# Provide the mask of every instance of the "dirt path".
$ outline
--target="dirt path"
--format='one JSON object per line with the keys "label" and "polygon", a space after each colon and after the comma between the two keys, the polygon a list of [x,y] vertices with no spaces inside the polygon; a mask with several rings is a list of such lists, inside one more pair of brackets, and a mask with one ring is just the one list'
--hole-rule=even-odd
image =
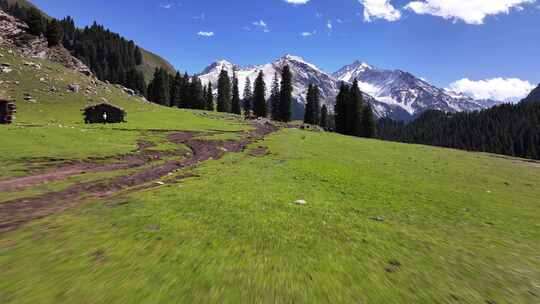
{"label": "dirt path", "polygon": [[[110,196],[122,190],[141,186],[161,178],[180,169],[197,165],[209,159],[219,159],[227,152],[240,152],[248,145],[261,139],[278,129],[270,124],[262,123],[255,125],[257,129],[248,133],[240,140],[217,141],[196,139],[199,133],[187,132],[178,132],[169,136],[168,140],[177,144],[184,144],[191,148],[192,153],[189,157],[178,160],[172,160],[140,171],[129,175],[116,177],[105,180],[75,184],[65,190],[47,193],[36,197],[18,199],[0,204],[0,233],[14,230],[32,220],[41,218],[80,205],[91,198],[101,198]],[[68,167],[64,170],[3,182],[3,187],[14,189],[56,179],[61,179],[88,169],[83,165],[79,166],[75,165],[72,168]],[[132,159],[128,158],[123,162],[91,168],[93,170],[112,171],[127,166],[140,166],[147,164],[148,158],[137,156]]]}

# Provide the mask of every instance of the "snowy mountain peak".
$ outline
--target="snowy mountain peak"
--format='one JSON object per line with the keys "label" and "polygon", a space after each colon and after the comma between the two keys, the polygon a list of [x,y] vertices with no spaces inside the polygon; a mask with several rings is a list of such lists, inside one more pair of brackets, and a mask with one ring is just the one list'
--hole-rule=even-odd
{"label": "snowy mountain peak", "polygon": [[320,71],[318,67],[311,63],[307,61],[302,57],[289,54],[286,54],[279,59],[278,59],[277,63],[285,63],[289,64],[293,63],[307,66],[308,67],[315,70]]}
{"label": "snowy mountain peak", "polygon": [[204,69],[201,73],[202,74],[206,74],[217,71],[220,72],[224,69],[229,72],[239,69],[239,67],[228,61],[223,59],[222,59],[213,63]]}

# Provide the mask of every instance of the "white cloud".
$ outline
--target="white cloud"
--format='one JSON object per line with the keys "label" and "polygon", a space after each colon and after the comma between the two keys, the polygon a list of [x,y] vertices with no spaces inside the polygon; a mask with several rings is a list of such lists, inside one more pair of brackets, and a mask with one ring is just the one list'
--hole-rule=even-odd
{"label": "white cloud", "polygon": [[331,20],[328,20],[326,25],[328,29],[331,29],[329,30],[333,29],[333,25]]}
{"label": "white cloud", "polygon": [[200,31],[196,34],[199,36],[206,37],[210,37],[214,36],[214,32],[210,31],[211,32],[204,31]]}
{"label": "white cloud", "polygon": [[305,37],[309,37],[315,35],[316,35],[317,31],[315,30],[311,32],[303,32],[302,31],[301,36]]}
{"label": "white cloud", "polygon": [[451,19],[455,21],[461,20],[468,24],[483,24],[486,16],[491,15],[495,15],[504,13],[509,14],[512,9],[521,10],[523,9],[522,5],[525,4],[533,3],[537,0],[422,0],[418,1],[412,1],[404,7],[418,14],[427,14],[441,17],[447,19]]}
{"label": "white cloud", "polygon": [[286,2],[290,4],[299,5],[307,4],[310,0],[283,0]]}
{"label": "white cloud", "polygon": [[206,17],[205,13],[201,13],[201,14],[197,16],[193,16],[192,19],[197,20],[205,20],[206,18]]}
{"label": "white cloud", "polygon": [[267,33],[271,31],[270,30],[267,24],[264,20],[260,20],[252,23],[255,27],[259,28],[264,31],[263,32]]}
{"label": "white cloud", "polygon": [[166,4],[159,5],[160,8],[169,9],[170,9],[176,5],[173,3],[168,3]]}
{"label": "white cloud", "polygon": [[[366,22],[370,22],[374,19],[383,19],[389,21],[395,21],[401,19],[401,12],[392,5],[389,0],[358,0],[364,7],[364,19]],[[443,0],[446,1],[452,1],[450,0]]]}
{"label": "white cloud", "polygon": [[517,101],[527,96],[535,87],[534,85],[529,82],[515,78],[496,78],[476,81],[465,78],[450,84],[448,90],[454,91],[478,99],[491,99],[501,101]]}

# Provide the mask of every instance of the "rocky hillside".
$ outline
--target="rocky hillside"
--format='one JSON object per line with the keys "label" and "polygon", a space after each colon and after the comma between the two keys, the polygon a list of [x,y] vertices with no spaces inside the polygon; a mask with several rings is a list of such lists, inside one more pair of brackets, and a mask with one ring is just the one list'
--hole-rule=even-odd
{"label": "rocky hillside", "polygon": [[[145,79],[148,83],[152,79],[155,68],[163,68],[172,74],[176,73],[174,66],[165,59],[156,54],[141,47],[140,48],[143,54],[143,63],[137,68],[144,73]],[[8,3],[13,4],[17,3],[22,6],[27,7],[33,7],[39,10],[44,17],[51,18],[45,12],[41,10],[34,4],[27,0],[7,0]]]}

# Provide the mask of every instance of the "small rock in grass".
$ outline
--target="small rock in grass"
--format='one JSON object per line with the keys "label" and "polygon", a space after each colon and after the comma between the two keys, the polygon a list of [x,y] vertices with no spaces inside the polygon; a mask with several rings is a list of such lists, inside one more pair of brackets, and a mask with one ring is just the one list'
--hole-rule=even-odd
{"label": "small rock in grass", "polygon": [[165,183],[161,181],[157,181],[159,182],[156,182],[156,184],[161,185],[165,185]]}
{"label": "small rock in grass", "polygon": [[300,205],[305,205],[308,203],[304,200],[297,200],[293,203],[295,204]]}
{"label": "small rock in grass", "polygon": [[385,218],[381,216],[375,216],[377,217],[372,217],[369,219],[380,222],[384,222],[385,220]]}

